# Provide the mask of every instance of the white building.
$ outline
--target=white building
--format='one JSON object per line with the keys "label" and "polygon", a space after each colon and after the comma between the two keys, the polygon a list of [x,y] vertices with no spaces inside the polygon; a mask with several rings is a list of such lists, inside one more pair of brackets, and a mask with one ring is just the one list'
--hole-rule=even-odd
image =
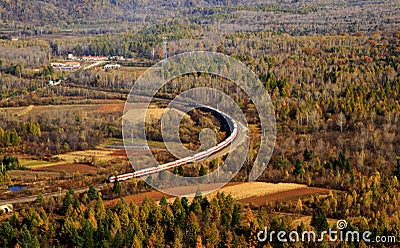
{"label": "white building", "polygon": [[121,66],[118,64],[108,64],[104,66],[104,69],[119,69]]}
{"label": "white building", "polygon": [[59,62],[51,63],[51,67],[52,65],[56,71],[57,70],[70,71],[75,70],[80,68],[80,63],[78,62],[68,61],[70,62],[63,63]]}
{"label": "white building", "polygon": [[9,213],[13,212],[13,205],[11,204],[7,204],[5,205],[0,205],[0,214],[1,212],[5,213]]}

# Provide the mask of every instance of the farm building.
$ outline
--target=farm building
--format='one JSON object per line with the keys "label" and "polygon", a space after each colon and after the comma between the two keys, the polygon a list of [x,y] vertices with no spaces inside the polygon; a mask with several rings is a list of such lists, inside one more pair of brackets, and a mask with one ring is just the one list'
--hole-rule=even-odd
{"label": "farm building", "polygon": [[71,62],[61,63],[51,63],[51,66],[53,66],[55,70],[70,71],[80,68],[80,64],[79,62],[75,62],[69,61]]}
{"label": "farm building", "polygon": [[108,64],[104,66],[104,69],[119,69],[120,67],[120,65],[118,64]]}
{"label": "farm building", "polygon": [[100,56],[82,56],[82,60],[87,61],[102,61],[107,59],[106,57]]}

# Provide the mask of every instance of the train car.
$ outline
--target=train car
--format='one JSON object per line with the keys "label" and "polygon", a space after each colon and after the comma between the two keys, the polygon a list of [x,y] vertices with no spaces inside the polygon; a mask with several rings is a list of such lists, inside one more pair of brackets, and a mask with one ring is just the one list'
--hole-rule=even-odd
{"label": "train car", "polygon": [[122,181],[127,180],[133,177],[134,177],[134,173],[125,173],[127,174],[123,174],[116,176],[111,176],[108,178],[108,182],[111,183],[117,181],[115,180]]}
{"label": "train car", "polygon": [[178,160],[153,167],[139,170],[135,172],[131,173],[122,174],[117,176],[110,176],[107,181],[110,183],[117,181],[115,180],[121,181],[136,177],[140,177],[144,176],[182,165],[200,160],[212,154],[221,150],[227,146],[236,138],[238,130],[236,122],[228,115],[216,109],[202,105],[197,104],[193,103],[188,103],[189,106],[198,107],[204,107],[216,112],[223,116],[227,120],[231,133],[229,137],[220,143],[216,146],[208,149],[193,156],[183,158]]}

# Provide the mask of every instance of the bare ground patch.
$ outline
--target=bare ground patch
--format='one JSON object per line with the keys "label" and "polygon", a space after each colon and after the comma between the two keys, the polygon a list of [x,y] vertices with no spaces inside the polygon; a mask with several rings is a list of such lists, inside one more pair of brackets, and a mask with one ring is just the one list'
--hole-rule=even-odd
{"label": "bare ground patch", "polygon": [[122,113],[124,109],[125,104],[123,103],[119,104],[101,104],[97,110],[96,112],[104,113],[119,112],[122,114]]}
{"label": "bare ground patch", "polygon": [[311,195],[316,194],[324,193],[329,191],[330,190],[325,188],[307,187],[301,187],[303,188],[299,188],[288,190],[283,191],[276,193],[271,193],[263,195],[250,197],[242,199],[239,201],[245,204],[262,205],[263,205],[270,201],[291,201],[299,199],[299,198]]}

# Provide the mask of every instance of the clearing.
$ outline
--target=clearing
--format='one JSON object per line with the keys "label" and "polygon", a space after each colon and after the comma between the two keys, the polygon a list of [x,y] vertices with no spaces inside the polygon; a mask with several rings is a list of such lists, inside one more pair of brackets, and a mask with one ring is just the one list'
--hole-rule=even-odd
{"label": "clearing", "polygon": [[329,189],[324,188],[306,187],[303,187],[299,188],[288,190],[273,193],[250,197],[246,198],[243,198],[239,201],[245,204],[262,205],[263,205],[270,201],[289,201],[296,200],[301,197],[307,196],[315,194],[325,193],[329,191]]}
{"label": "clearing", "polygon": [[96,167],[85,164],[75,163],[77,164],[64,164],[41,167],[38,167],[32,170],[39,171],[43,170],[47,171],[60,172],[71,173],[78,172],[82,174],[96,173],[97,169]]}
{"label": "clearing", "polygon": [[[267,197],[271,196],[271,199],[284,200],[290,200],[307,195],[327,191],[329,189],[314,188],[299,184],[289,183],[278,183],[278,184],[262,182],[248,182],[246,183],[229,183],[220,189],[207,195],[208,198],[212,198],[216,196],[218,192],[232,195],[237,200],[246,204],[250,202],[255,204],[252,199],[260,199],[258,203],[265,204]],[[164,193],[157,191],[153,191],[124,197],[124,198],[127,203],[133,202],[140,205],[145,197],[158,202],[164,194]],[[193,187],[197,188],[197,186],[190,186],[186,187],[175,188],[181,192],[193,192]],[[106,202],[106,205],[115,205],[120,199],[114,199]],[[177,197],[166,195],[168,202],[173,202]],[[193,199],[194,194],[186,195],[189,200]],[[211,189],[215,187],[215,185],[207,185]],[[278,199],[277,195],[281,195],[284,196]]]}

